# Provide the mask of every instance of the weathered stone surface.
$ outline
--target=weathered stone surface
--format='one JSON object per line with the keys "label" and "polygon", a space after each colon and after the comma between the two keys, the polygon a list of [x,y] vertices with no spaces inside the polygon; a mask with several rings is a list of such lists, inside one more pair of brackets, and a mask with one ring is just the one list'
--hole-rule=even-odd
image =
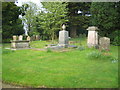
{"label": "weathered stone surface", "polygon": [[110,38],[104,37],[103,37],[99,39],[99,49],[102,50],[109,50],[110,48]]}
{"label": "weathered stone surface", "polygon": [[27,40],[30,41],[31,40],[30,36],[27,36]]}
{"label": "weathered stone surface", "polygon": [[67,47],[68,45],[69,38],[68,31],[65,31],[66,27],[63,23],[62,29],[64,30],[60,31],[59,32],[59,42],[58,46],[60,46]]}
{"label": "weathered stone surface", "polygon": [[30,48],[30,45],[28,40],[21,40],[23,41],[19,40],[15,40],[17,41],[11,41],[11,48]]}
{"label": "weathered stone surface", "polygon": [[15,41],[17,40],[17,36],[14,35],[13,38],[14,42]]}
{"label": "weathered stone surface", "polygon": [[19,40],[23,40],[23,36],[21,34],[18,39]]}
{"label": "weathered stone surface", "polygon": [[36,40],[40,40],[40,36],[38,35],[36,35]]}
{"label": "weathered stone surface", "polygon": [[62,30],[64,31],[60,31],[59,34],[59,46],[67,46],[68,44],[69,39],[68,35],[68,31]]}
{"label": "weathered stone surface", "polygon": [[97,33],[98,28],[94,26],[90,27],[88,27],[87,30],[88,30],[88,34],[87,43],[88,47],[93,47],[94,45],[94,47],[98,46],[98,31]]}

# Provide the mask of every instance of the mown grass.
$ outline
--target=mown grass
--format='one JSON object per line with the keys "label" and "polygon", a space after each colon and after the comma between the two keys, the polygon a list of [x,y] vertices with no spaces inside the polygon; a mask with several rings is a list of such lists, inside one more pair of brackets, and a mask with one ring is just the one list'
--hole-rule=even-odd
{"label": "mown grass", "polygon": [[[93,51],[98,52],[99,52],[99,51],[92,48],[91,49],[86,47],[85,48],[84,50],[75,49],[68,52],[55,52],[53,51],[48,53],[47,51],[28,50],[8,51],[9,52],[3,50],[3,59],[2,63],[3,67],[3,77],[2,77],[4,82],[15,84],[23,86],[36,87],[58,88],[105,88],[117,88],[118,86],[118,62],[111,62],[113,61],[108,59],[100,60],[92,60],[87,57],[87,55]],[[117,57],[118,54],[116,46],[111,46],[111,51],[109,52],[100,52],[102,53],[110,53],[110,56]],[[36,41],[31,43],[32,45],[38,47],[36,48],[41,48],[48,42],[42,43],[45,41]],[[83,44],[85,41],[84,39]]]}

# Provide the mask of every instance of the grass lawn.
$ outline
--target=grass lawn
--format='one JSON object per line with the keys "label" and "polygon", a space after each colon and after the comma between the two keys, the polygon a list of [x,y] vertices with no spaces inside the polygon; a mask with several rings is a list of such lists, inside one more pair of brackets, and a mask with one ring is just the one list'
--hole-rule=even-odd
{"label": "grass lawn", "polygon": [[[93,49],[87,48],[85,44],[86,40],[87,39],[82,39],[80,43],[80,45],[85,45],[84,48],[86,49],[82,50],[76,49],[70,51],[64,52],[57,52],[51,51],[51,52],[35,50],[22,50],[12,51],[3,49],[3,54],[2,58],[3,58],[2,62],[3,76],[2,74],[3,81],[9,83],[24,86],[33,87],[40,88],[38,87],[57,88],[117,88],[118,86],[118,62],[113,62],[113,60],[107,57],[108,58],[98,59],[90,59],[90,57],[88,57],[88,54],[94,51],[95,52],[100,52],[100,51]],[[102,52],[103,55],[107,53],[108,54],[113,57],[117,58],[118,54],[118,51],[117,46],[111,46],[111,50],[108,52]],[[35,41],[31,43],[31,47],[41,48],[45,45],[50,43],[52,42],[42,41]],[[80,40],[78,39],[74,39],[78,41]]]}

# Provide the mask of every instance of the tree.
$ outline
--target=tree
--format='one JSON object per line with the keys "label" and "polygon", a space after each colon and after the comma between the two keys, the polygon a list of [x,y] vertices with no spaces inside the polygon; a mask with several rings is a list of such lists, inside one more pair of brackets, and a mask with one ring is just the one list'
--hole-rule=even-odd
{"label": "tree", "polygon": [[78,35],[76,35],[78,31],[76,30],[79,29],[86,29],[88,27],[89,23],[89,18],[91,17],[88,16],[90,12],[90,4],[92,3],[88,2],[68,2],[68,7],[67,5],[68,9],[68,13],[69,21],[68,25],[69,23],[70,35],[71,37],[75,37]]}
{"label": "tree", "polygon": [[36,4],[31,2],[26,2],[28,3],[23,4],[21,9],[23,13],[22,14],[23,18],[22,16],[22,21],[26,24],[27,24],[28,33],[30,36],[37,33],[36,27],[37,29],[36,24],[37,10],[37,5]]}
{"label": "tree", "polygon": [[24,31],[23,27],[22,22],[19,18],[20,13],[21,15],[20,7],[17,6],[13,3],[15,2],[3,2],[2,5],[2,38],[4,39],[11,38],[13,34],[14,35],[20,35],[24,33]]}
{"label": "tree", "polygon": [[61,25],[64,23],[68,22],[67,15],[67,7],[66,9],[67,3],[59,2],[42,2],[43,8],[44,8],[40,13],[38,19],[39,17],[39,23],[41,26],[42,30],[44,30],[43,32],[44,34],[49,36],[50,40],[51,38],[53,41],[56,36],[56,31],[57,33],[60,29],[61,31]]}
{"label": "tree", "polygon": [[93,2],[91,5],[91,15],[92,13],[91,21],[91,25],[95,25],[95,26],[99,27],[100,30],[99,33],[100,36],[106,36],[111,38],[111,41],[115,41],[113,40],[115,39],[117,35],[115,35],[116,31],[117,33],[120,28],[119,26],[120,20],[119,16],[120,14],[120,5],[119,7],[120,3],[119,2],[115,3],[117,2]]}

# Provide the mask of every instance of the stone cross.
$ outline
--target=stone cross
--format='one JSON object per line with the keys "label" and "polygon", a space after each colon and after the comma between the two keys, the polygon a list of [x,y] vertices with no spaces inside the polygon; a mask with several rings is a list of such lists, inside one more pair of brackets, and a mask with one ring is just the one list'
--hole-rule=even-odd
{"label": "stone cross", "polygon": [[94,47],[98,46],[98,34],[97,30],[99,30],[97,27],[93,26],[87,28],[88,32],[88,34],[87,43],[88,47],[93,47],[94,45]]}
{"label": "stone cross", "polygon": [[19,40],[23,40],[23,36],[21,34],[19,37]]}
{"label": "stone cross", "polygon": [[17,36],[14,35],[13,38],[14,42],[15,41],[17,40]]}
{"label": "stone cross", "polygon": [[27,40],[30,41],[30,36],[27,36]]}
{"label": "stone cross", "polygon": [[99,49],[102,50],[107,50],[107,52],[110,48],[110,38],[106,37],[101,37],[99,40]]}
{"label": "stone cross", "polygon": [[65,30],[66,27],[63,23],[62,29],[64,30],[60,31],[59,32],[59,44],[58,45],[60,46],[67,47],[68,45],[69,38],[68,31]]}

